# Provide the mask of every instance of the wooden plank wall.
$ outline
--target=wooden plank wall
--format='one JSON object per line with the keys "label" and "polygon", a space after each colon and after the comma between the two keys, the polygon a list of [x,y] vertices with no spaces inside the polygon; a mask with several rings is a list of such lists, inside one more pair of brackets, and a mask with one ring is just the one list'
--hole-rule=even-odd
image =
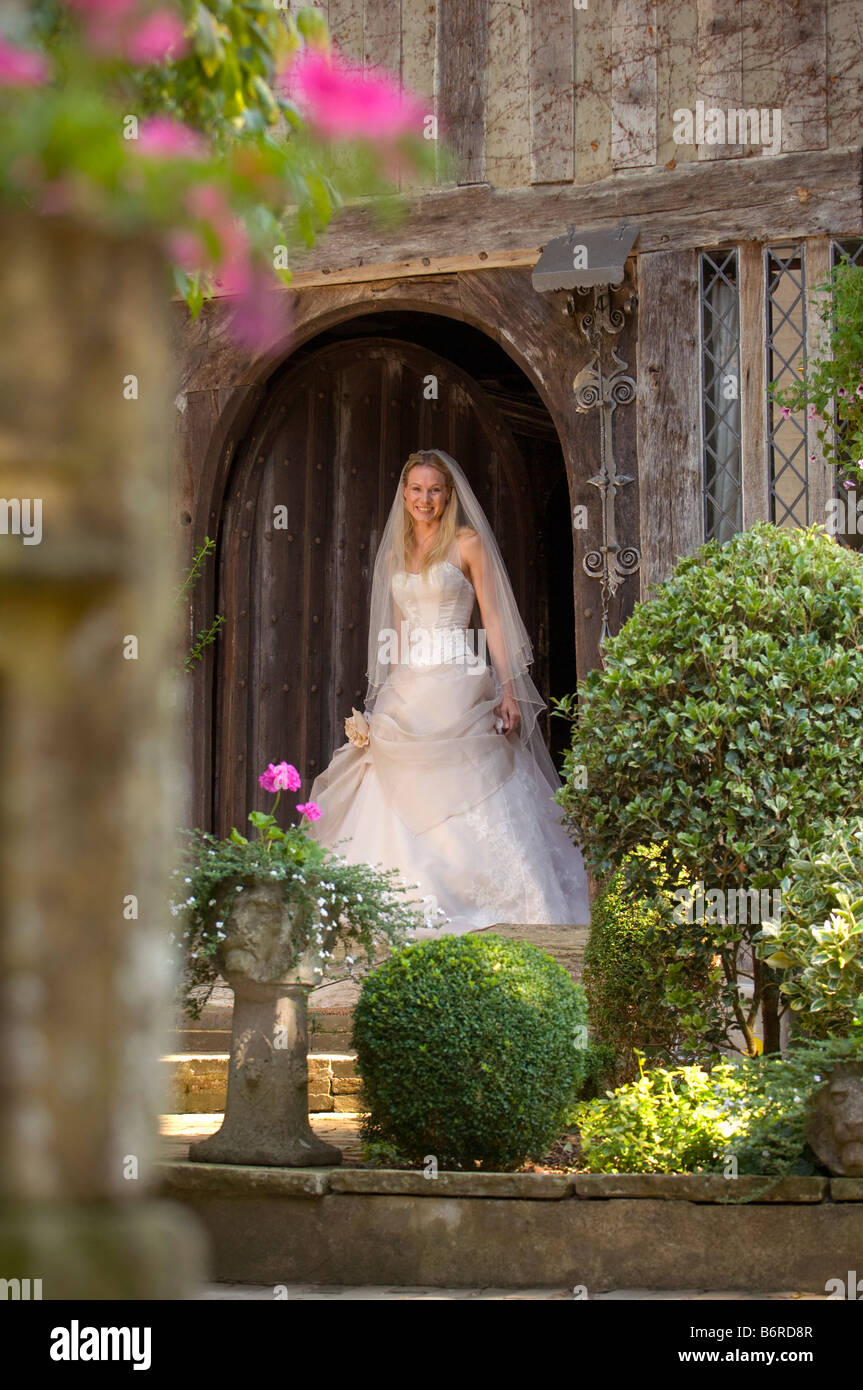
{"label": "wooden plank wall", "polygon": [[692,367],[698,358],[698,253],[694,250],[686,252],[659,252],[639,257],[639,286],[637,380],[637,454],[641,509],[641,597],[648,598],[652,586],[664,579],[679,557],[693,553],[703,540],[699,372]]}
{"label": "wooden plank wall", "polygon": [[[459,165],[455,181],[465,185],[486,182],[500,188],[595,182],[619,170],[661,168],[696,160],[747,157],[739,145],[685,145],[674,142],[674,111],[704,106],[782,109],[782,152],[863,145],[863,0],[591,0],[582,7],[572,0],[315,0],[342,52],[371,66],[383,65],[398,73],[404,83],[426,98],[447,132]],[[309,0],[290,0],[294,12]]]}

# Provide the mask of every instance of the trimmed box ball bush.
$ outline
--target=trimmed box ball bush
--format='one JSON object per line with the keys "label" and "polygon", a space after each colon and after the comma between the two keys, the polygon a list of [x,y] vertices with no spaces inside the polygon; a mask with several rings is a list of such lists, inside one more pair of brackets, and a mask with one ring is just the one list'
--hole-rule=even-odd
{"label": "trimmed box ball bush", "polygon": [[[795,856],[791,841],[810,842],[824,823],[859,813],[863,795],[863,555],[837,545],[819,527],[801,530],[760,523],[721,546],[713,541],[682,561],[649,602],[641,603],[605,649],[605,669],[591,671],[581,686],[579,706],[568,700],[559,707],[573,719],[573,738],[558,799],[588,859],[602,877],[618,868],[637,846],[661,843],[670,882],[681,872],[710,891],[775,893]],[[749,1054],[757,1054],[756,1016],[762,1012],[765,1051],[778,1049],[778,977],[757,959],[752,1001],[742,996],[738,971],[760,929],[760,923],[715,920],[705,940],[692,939],[687,948],[707,960],[718,955],[723,975],[724,1026],[718,1033],[693,990],[686,1020],[692,1037],[727,1046],[736,1027]]]}
{"label": "trimmed box ball bush", "polygon": [[445,1168],[513,1169],[529,1158],[540,1158],[562,1133],[586,1072],[587,1013],[583,993],[558,963],[534,945],[483,934],[422,941],[397,952],[368,976],[353,1015],[353,1037],[364,1102],[370,1114],[363,1127],[363,1138],[392,1146],[404,1158],[420,1162],[431,1154]]}

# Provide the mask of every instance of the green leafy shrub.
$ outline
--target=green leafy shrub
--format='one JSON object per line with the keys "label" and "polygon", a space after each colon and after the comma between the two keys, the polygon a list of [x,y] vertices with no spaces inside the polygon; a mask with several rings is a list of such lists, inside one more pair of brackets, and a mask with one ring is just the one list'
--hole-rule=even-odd
{"label": "green leafy shrub", "polygon": [[801,1033],[820,1037],[848,1031],[858,1021],[863,1021],[863,818],[857,817],[848,822],[831,823],[816,844],[796,844],[787,879],[783,881],[782,914],[778,924],[764,926],[757,947],[771,966],[787,972],[779,988],[795,1014]]}
{"label": "green leafy shrub", "polygon": [[[606,1088],[634,1079],[638,1074],[637,1052],[643,1053],[647,1064],[685,1060],[683,1019],[691,992],[697,992],[704,1009],[717,998],[717,970],[707,965],[703,955],[681,954],[681,933],[672,919],[672,898],[659,890],[652,899],[627,892],[625,871],[620,869],[594,903],[582,979],[589,1009],[591,1042],[602,1054],[601,1080]],[[637,851],[638,856],[656,862],[658,852],[649,848]],[[683,1008],[677,1002],[676,989],[683,984]]]}
{"label": "green leafy shrub", "polygon": [[389,1143],[414,1162],[433,1154],[441,1167],[516,1168],[527,1158],[538,1158],[560,1135],[584,1077],[587,1014],[582,991],[552,958],[533,945],[483,934],[423,941],[398,951],[368,976],[354,1011],[353,1033],[364,1103],[370,1112],[362,1130],[365,1141]]}
{"label": "green leafy shrub", "polygon": [[777,1175],[812,1172],[815,1166],[807,1150],[806,1135],[812,1098],[827,1080],[831,1064],[863,1055],[860,1033],[852,1037],[825,1040],[792,1049],[785,1058],[775,1055],[718,1064],[709,1072],[698,1065],[642,1071],[638,1079],[601,1099],[578,1105],[572,1118],[580,1131],[582,1159],[589,1172],[724,1172],[727,1176],[751,1174]]}
{"label": "green leafy shrub", "polygon": [[[762,523],[721,546],[712,541],[682,561],[650,601],[638,605],[618,635],[606,644],[606,669],[591,671],[582,685],[580,704],[562,701],[558,711],[573,719],[573,734],[558,800],[591,865],[604,877],[640,845],[659,844],[666,883],[676,883],[681,872],[719,892],[776,891],[787,870],[794,836],[806,841],[820,823],[857,812],[863,790],[863,556],[838,546],[817,528],[797,530]],[[768,1050],[778,1047],[777,983],[762,961],[754,961],[752,999],[744,998],[740,976],[762,922],[719,920],[696,924],[685,945],[709,964],[716,954],[722,967],[723,1043],[731,1046],[737,1028],[750,1055],[757,1052],[756,1018],[763,1013]],[[628,886],[650,892],[653,871],[633,857],[627,867]],[[688,1006],[693,1047],[709,1026],[694,990]]]}

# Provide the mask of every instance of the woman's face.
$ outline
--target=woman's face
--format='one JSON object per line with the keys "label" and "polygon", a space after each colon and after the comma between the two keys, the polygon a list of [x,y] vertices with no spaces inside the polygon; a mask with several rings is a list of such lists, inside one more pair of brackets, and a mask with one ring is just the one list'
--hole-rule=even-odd
{"label": "woman's face", "polygon": [[406,506],[414,520],[426,524],[441,519],[449,497],[449,491],[444,475],[432,465],[421,465],[417,464],[411,470],[403,490]]}

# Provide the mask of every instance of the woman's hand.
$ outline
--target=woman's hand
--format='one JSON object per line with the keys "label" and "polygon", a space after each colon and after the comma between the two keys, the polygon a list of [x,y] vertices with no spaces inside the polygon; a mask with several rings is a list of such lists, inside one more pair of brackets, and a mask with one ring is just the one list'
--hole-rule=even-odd
{"label": "woman's hand", "polygon": [[517,729],[521,718],[517,701],[510,695],[504,695],[494,711],[502,721],[503,725],[501,732],[506,735]]}

